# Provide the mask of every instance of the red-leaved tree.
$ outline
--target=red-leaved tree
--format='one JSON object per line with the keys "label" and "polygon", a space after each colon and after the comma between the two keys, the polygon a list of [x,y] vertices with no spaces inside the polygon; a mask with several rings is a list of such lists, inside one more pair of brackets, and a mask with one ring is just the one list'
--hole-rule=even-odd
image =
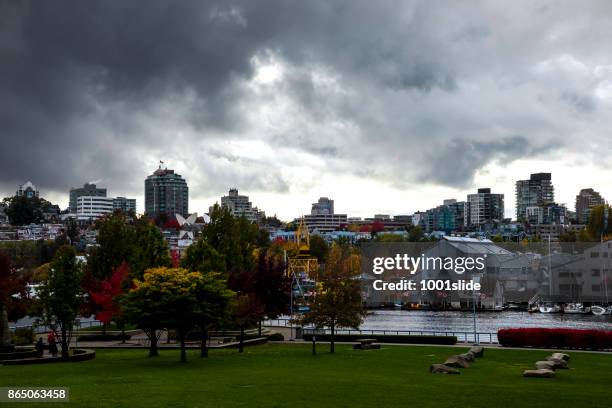
{"label": "red-leaved tree", "polygon": [[10,337],[8,327],[8,320],[11,309],[15,309],[20,300],[23,301],[26,296],[26,285],[27,281],[26,277],[20,274],[12,265],[9,256],[0,251],[0,350],[10,349]]}
{"label": "red-leaved tree", "polygon": [[102,322],[104,332],[107,325],[114,319],[120,316],[121,312],[117,297],[125,292],[126,288],[123,283],[129,275],[130,269],[127,263],[123,262],[119,267],[113,269],[112,275],[101,281],[97,288],[89,292],[90,297],[97,307],[96,319]]}

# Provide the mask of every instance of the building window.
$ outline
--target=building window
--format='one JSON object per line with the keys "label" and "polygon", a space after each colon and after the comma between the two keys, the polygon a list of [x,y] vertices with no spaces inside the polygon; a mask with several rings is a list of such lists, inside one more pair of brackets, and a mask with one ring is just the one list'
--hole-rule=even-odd
{"label": "building window", "polygon": [[591,258],[598,258],[600,254],[598,253],[600,252],[591,252]]}
{"label": "building window", "polygon": [[601,290],[601,285],[597,284],[593,285],[592,286],[592,291],[595,292],[600,292]]}
{"label": "building window", "polygon": [[601,275],[599,269],[592,269],[591,274],[591,276],[596,277]]}

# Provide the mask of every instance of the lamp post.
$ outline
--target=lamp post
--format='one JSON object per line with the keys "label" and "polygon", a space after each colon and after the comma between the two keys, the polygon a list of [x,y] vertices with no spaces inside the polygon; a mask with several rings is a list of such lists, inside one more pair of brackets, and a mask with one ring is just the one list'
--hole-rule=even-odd
{"label": "lamp post", "polygon": [[483,274],[475,273],[472,275],[473,289],[473,320],[474,340],[475,344],[479,344],[477,332],[476,315],[476,294],[475,285],[480,283],[481,277],[482,279]]}

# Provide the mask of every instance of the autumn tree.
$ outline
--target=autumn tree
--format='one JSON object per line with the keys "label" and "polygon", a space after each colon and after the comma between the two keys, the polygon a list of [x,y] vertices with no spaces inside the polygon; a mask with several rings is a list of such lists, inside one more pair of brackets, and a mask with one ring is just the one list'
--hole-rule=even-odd
{"label": "autumn tree", "polygon": [[13,266],[8,255],[0,251],[0,343],[0,352],[12,350],[11,341],[8,324],[10,311],[16,309],[17,303],[24,300],[27,294],[26,289],[27,278],[21,274]]}
{"label": "autumn tree", "polygon": [[157,348],[158,333],[163,327],[176,330],[181,352],[181,362],[186,362],[186,353],[185,344],[188,333],[198,324],[208,327],[223,316],[225,305],[233,294],[227,291],[218,275],[211,274],[207,277],[200,272],[192,272],[182,268],[161,268],[147,269],[142,280],[134,279],[134,286],[123,299],[124,309],[126,316],[145,332],[151,341],[150,356],[158,355]]}
{"label": "autumn tree", "polygon": [[80,283],[82,278],[82,268],[76,257],[76,252],[72,246],[64,246],[58,250],[52,262],[47,281],[42,284],[39,293],[39,313],[44,323],[51,327],[59,327],[60,341],[62,348],[62,359],[68,359],[69,344],[75,319],[78,314],[82,300],[82,291]]}
{"label": "autumn tree", "polygon": [[89,296],[97,307],[96,319],[102,322],[103,326],[103,334],[105,334],[107,325],[114,319],[119,318],[121,310],[118,298],[125,291],[126,287],[125,282],[130,272],[128,265],[124,262],[119,267],[115,268],[109,277],[101,281],[99,285],[96,289],[89,292]]}
{"label": "autumn tree", "polygon": [[240,331],[239,340],[239,353],[243,353],[244,347],[245,329],[250,326],[252,326],[261,321],[264,315],[264,306],[254,293],[250,293],[239,293],[233,306],[233,320],[238,326]]}
{"label": "autumn tree", "polygon": [[330,352],[335,353],[335,332],[338,327],[358,328],[366,314],[362,302],[359,276],[360,272],[360,257],[350,248],[346,248],[333,244],[327,257],[324,269],[321,274],[319,282],[320,288],[311,304],[310,312],[306,313],[297,319],[302,326],[311,324],[318,328],[325,327],[330,328]]}
{"label": "autumn tree", "polygon": [[590,208],[590,210],[587,228],[588,235],[592,241],[598,241],[608,236],[612,235],[612,208],[607,205],[601,205]]}

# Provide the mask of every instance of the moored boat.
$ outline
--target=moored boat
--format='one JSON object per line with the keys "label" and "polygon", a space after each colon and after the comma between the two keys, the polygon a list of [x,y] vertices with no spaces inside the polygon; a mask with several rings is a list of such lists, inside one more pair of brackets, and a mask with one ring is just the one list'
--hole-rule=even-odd
{"label": "moored boat", "polygon": [[607,307],[596,305],[595,305],[591,307],[591,312],[595,315],[599,316],[604,315],[608,315],[612,314],[612,306],[607,306]]}
{"label": "moored boat", "polygon": [[559,305],[550,303],[551,304],[543,304],[538,307],[539,312],[542,313],[558,313],[562,310],[561,309]]}
{"label": "moored boat", "polygon": [[581,303],[569,303],[564,306],[563,311],[564,313],[569,314],[586,314],[590,313],[591,309],[590,307],[586,307]]}

